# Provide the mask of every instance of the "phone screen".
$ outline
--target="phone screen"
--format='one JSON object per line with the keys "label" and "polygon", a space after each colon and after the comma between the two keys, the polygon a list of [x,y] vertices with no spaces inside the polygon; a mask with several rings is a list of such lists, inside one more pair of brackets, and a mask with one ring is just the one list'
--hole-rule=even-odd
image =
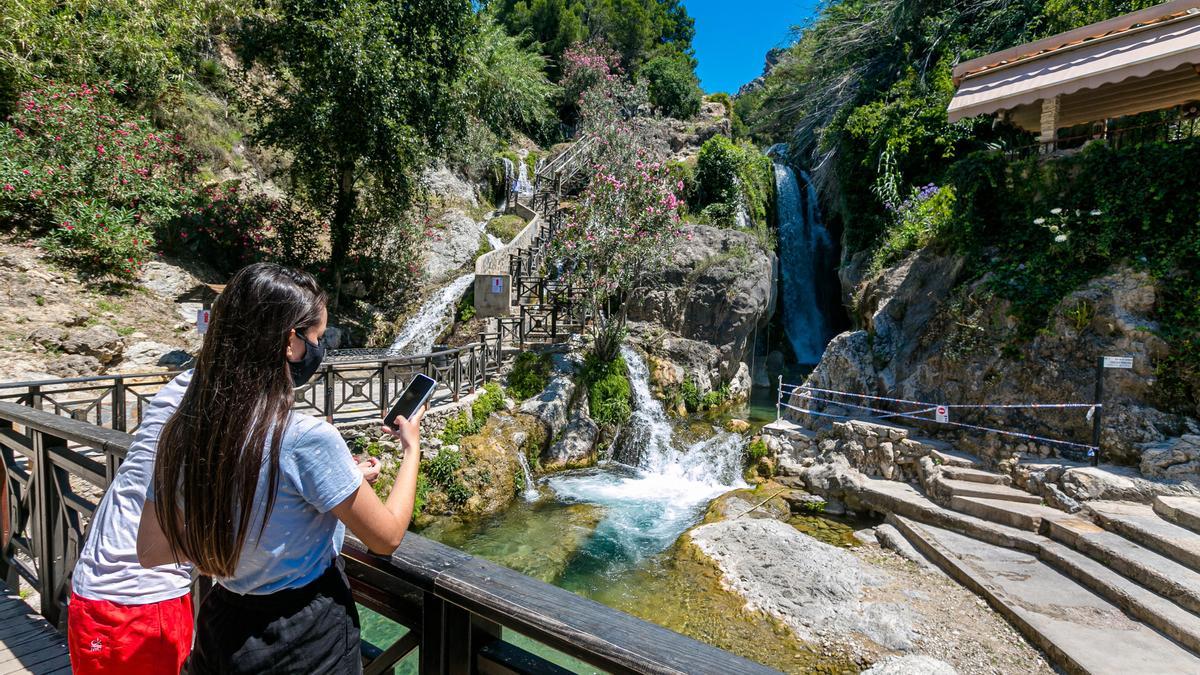
{"label": "phone screen", "polygon": [[398,415],[408,418],[415,414],[418,410],[428,399],[436,385],[434,380],[424,375],[417,375],[404,391],[385,419],[385,424],[390,427]]}

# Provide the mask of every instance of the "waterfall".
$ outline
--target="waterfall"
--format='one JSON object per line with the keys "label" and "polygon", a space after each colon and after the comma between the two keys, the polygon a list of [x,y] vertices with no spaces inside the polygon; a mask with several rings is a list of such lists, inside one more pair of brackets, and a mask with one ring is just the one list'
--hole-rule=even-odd
{"label": "waterfall", "polygon": [[520,194],[531,194],[533,191],[533,186],[528,177],[528,169],[527,164],[523,157],[519,164],[516,182],[513,189]]}
{"label": "waterfall", "polygon": [[648,368],[639,354],[628,346],[622,346],[622,354],[628,366],[629,376],[634,402],[632,415],[625,428],[624,448],[636,450],[636,467],[646,474],[701,485],[725,488],[740,480],[740,470],[742,459],[742,439],[738,435],[724,432],[681,449],[676,446],[673,426],[660,402],[651,394]]}
{"label": "waterfall", "polygon": [[602,559],[599,565],[617,565],[638,560],[666,549],[689,527],[697,522],[712,499],[732,489],[745,486],[741,478],[745,441],[740,435],[722,431],[708,439],[678,449],[671,424],[662,405],[650,392],[648,369],[639,355],[629,347],[622,347],[622,353],[628,365],[634,400],[634,413],[622,431],[622,454],[629,455],[629,448],[636,448],[636,457],[626,466],[614,462],[602,467],[551,476],[545,481],[561,500],[602,505],[606,510],[586,554]]}
{"label": "waterfall", "polygon": [[497,250],[505,245],[504,241],[486,230],[488,222],[493,218],[503,214],[503,207],[478,223],[478,225],[481,233],[485,235],[491,250]]}
{"label": "waterfall", "polygon": [[779,230],[780,264],[782,279],[781,297],[785,331],[799,363],[812,365],[818,363],[831,334],[830,326],[822,309],[821,276],[832,267],[835,250],[831,239],[821,220],[815,188],[805,172],[799,174],[806,190],[802,196],[800,182],[792,169],[780,159],[776,159],[774,165],[776,181]]}
{"label": "waterfall", "polygon": [[470,272],[456,279],[436,293],[421,306],[414,315],[407,320],[389,349],[389,353],[397,355],[410,355],[430,352],[436,340],[447,327],[452,323],[456,304],[474,280],[474,273]]}
{"label": "waterfall", "polygon": [[519,447],[516,452],[519,464],[523,472],[525,488],[522,493],[523,498],[527,501],[534,501],[539,497],[539,493],[537,489],[531,473],[528,461],[523,451]]}

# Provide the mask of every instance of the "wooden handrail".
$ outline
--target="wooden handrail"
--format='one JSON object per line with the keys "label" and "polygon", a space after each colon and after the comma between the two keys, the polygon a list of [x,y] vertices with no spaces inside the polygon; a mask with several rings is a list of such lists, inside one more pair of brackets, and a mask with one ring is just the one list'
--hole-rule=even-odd
{"label": "wooden handrail", "polygon": [[[502,640],[501,627],[530,637],[594,666],[615,673],[695,674],[774,673],[771,669],[506,568],[411,533],[391,556],[372,555],[357,539],[347,536],[342,551],[356,600],[411,630],[385,650],[372,650],[374,660],[365,666],[366,672],[382,672],[419,647],[422,673],[520,672],[557,673],[562,670]],[[134,437],[14,403],[0,402],[0,448],[3,452],[7,500],[0,508],[18,515],[0,545],[0,576],[10,579],[18,572],[42,592],[42,613],[61,629],[65,597],[80,544],[87,536],[81,520],[67,512],[92,512],[99,498],[93,490],[74,491],[73,476],[106,490],[116,465],[101,463],[66,445],[74,442],[108,455],[125,455]],[[33,554],[32,566],[18,559],[17,553]]]}

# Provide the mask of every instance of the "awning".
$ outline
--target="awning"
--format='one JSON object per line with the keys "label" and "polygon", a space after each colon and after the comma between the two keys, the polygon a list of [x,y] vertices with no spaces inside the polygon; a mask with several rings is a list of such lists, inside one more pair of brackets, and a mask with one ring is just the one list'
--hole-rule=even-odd
{"label": "awning", "polygon": [[[1024,128],[1037,130],[1039,110],[1028,107],[1045,99],[1061,96],[1059,127],[1168,107],[1200,99],[1200,14],[1194,11],[1146,25],[1136,26],[1093,39],[1030,55],[1010,62],[1000,61],[963,77],[959,89],[948,107],[949,120],[954,121],[979,115],[1012,111],[1009,118]],[[1020,47],[1004,53],[1020,53]]]}

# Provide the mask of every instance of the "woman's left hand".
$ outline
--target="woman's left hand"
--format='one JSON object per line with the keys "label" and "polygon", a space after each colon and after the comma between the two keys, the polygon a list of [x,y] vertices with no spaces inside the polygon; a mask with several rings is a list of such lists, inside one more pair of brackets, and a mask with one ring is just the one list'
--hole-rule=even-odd
{"label": "woman's left hand", "polygon": [[367,482],[373,484],[378,478],[381,472],[381,463],[378,458],[369,457],[363,461],[358,463],[358,468]]}

